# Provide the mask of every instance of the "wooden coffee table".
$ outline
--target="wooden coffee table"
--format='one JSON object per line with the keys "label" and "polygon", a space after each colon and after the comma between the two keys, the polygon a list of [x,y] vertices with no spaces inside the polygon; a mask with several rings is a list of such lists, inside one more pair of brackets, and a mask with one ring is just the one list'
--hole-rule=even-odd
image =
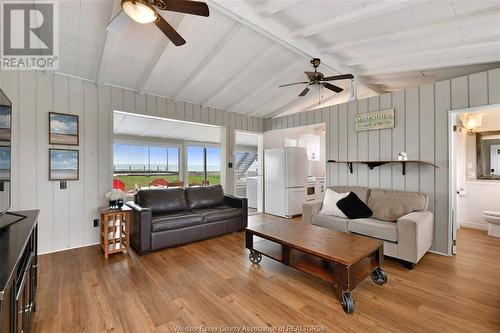
{"label": "wooden coffee table", "polygon": [[[257,264],[261,261],[263,255],[299,270],[310,274],[331,284],[340,300],[346,313],[352,314],[355,308],[351,291],[370,274],[375,283],[381,285],[387,283],[387,275],[381,268],[383,261],[383,242],[369,238],[316,226],[288,221],[282,222],[269,222],[253,227],[246,228],[246,246],[250,251],[249,257],[252,263]],[[258,236],[261,240],[254,240],[254,236]]]}

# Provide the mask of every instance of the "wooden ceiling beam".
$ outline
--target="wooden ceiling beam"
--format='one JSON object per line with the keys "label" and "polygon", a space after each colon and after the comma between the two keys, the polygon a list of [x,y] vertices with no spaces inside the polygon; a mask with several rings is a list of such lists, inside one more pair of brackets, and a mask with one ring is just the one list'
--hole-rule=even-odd
{"label": "wooden ceiling beam", "polygon": [[283,0],[279,1],[275,0],[268,0],[268,1],[260,5],[256,8],[256,11],[259,15],[264,16],[270,16],[291,6],[297,4],[297,2],[293,1],[289,1]]}
{"label": "wooden ceiling beam", "polygon": [[[115,32],[110,32],[106,30],[105,33],[105,37],[104,42],[102,46],[99,61],[98,70],[96,82],[98,86],[102,86],[105,82],[107,71],[107,65],[112,59],[112,49],[111,51],[112,40],[116,37]],[[121,10],[121,0],[114,0],[111,13],[110,13],[108,21],[109,23]]]}

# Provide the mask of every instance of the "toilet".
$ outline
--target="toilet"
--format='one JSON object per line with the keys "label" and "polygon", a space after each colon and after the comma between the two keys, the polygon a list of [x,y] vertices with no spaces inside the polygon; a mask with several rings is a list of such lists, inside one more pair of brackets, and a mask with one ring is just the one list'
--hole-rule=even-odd
{"label": "toilet", "polygon": [[500,237],[500,212],[488,211],[483,211],[483,216],[485,220],[488,224],[488,235],[496,237]]}

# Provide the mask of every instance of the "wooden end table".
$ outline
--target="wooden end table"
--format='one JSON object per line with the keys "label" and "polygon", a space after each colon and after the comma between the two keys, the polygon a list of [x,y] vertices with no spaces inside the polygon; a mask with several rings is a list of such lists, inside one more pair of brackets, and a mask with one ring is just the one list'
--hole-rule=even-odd
{"label": "wooden end table", "polygon": [[[262,259],[262,254],[283,264],[322,279],[331,285],[339,298],[345,312],[349,314],[354,313],[355,306],[351,291],[370,274],[374,282],[379,285],[387,283],[387,276],[381,267],[383,260],[383,242],[378,240],[307,224],[279,221],[281,222],[268,222],[252,227],[247,227],[245,240],[246,248],[250,250],[249,260],[254,264],[258,264]],[[254,236],[260,237],[258,241],[254,240]]]}
{"label": "wooden end table", "polygon": [[131,220],[131,213],[132,209],[127,206],[123,206],[118,209],[112,209],[108,207],[100,207],[99,209],[101,225],[100,230],[101,246],[103,250],[105,258],[108,258],[108,254],[119,253],[129,253],[129,223]]}

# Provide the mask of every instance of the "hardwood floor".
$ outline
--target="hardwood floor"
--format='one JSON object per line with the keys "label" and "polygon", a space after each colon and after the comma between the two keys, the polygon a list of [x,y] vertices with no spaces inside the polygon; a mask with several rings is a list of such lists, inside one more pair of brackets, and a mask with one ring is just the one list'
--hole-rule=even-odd
{"label": "hardwood floor", "polygon": [[[356,313],[352,316],[345,314],[330,288],[326,283],[266,258],[256,267],[248,261],[248,251],[244,249],[244,233],[233,234],[176,248],[159,251],[143,257],[116,254],[105,260],[98,245],[41,256],[39,262],[39,290],[32,332],[174,332],[177,326],[217,326],[278,327],[292,325],[323,325],[324,330],[330,332],[500,332],[500,239],[487,236],[485,231],[463,229],[458,232],[458,254],[452,258],[428,253],[412,271],[405,270],[397,261],[386,258],[384,268],[390,280],[383,286],[375,285],[369,277],[352,292],[356,303]],[[270,222],[278,218],[262,215],[250,216],[250,223]]]}

